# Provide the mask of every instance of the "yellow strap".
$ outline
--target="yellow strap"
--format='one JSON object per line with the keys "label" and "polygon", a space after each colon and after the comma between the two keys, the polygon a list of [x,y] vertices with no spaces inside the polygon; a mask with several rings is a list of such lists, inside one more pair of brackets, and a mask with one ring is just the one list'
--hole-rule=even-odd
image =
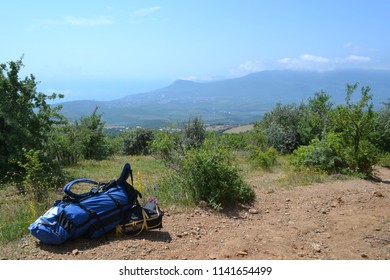
{"label": "yellow strap", "polygon": [[[142,231],[147,230],[154,228],[154,227],[148,227],[147,222],[149,220],[153,220],[151,219],[150,219],[146,212],[143,208],[141,208],[142,214],[143,219],[142,224],[140,231],[133,235],[131,236],[138,236]],[[121,226],[116,228],[116,232],[115,235],[120,236],[130,236],[127,234],[123,234],[121,227],[122,228]],[[126,226],[134,226],[139,223],[136,221],[125,225]],[[157,212],[159,216],[160,214],[158,210],[158,207],[156,207],[156,212]],[[159,222],[159,224],[155,226],[155,227],[159,225],[161,224]]]}

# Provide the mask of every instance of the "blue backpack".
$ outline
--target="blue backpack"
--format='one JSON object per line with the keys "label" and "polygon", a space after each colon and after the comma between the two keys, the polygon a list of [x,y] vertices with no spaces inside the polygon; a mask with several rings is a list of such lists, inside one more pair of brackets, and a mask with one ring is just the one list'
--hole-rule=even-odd
{"label": "blue backpack", "polygon": [[[57,200],[51,208],[28,227],[31,234],[45,244],[61,244],[68,240],[83,236],[90,238],[98,238],[113,230],[123,221],[128,217],[131,212],[133,207],[140,207],[137,197],[141,197],[140,193],[127,182],[129,175],[133,184],[132,172],[130,164],[126,163],[118,179],[105,184],[100,183],[86,178],[77,179],[66,184],[63,190],[65,194],[62,200]],[[72,192],[72,187],[80,183],[95,185],[90,192],[79,194]]]}

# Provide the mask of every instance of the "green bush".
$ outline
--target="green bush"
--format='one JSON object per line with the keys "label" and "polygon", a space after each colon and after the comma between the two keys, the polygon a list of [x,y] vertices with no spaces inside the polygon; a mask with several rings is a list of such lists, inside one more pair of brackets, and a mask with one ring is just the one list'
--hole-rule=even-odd
{"label": "green bush", "polygon": [[340,134],[334,133],[328,133],[322,140],[314,139],[309,146],[301,146],[293,152],[291,164],[298,169],[309,167],[324,171],[328,173],[333,173],[337,172],[345,174],[359,173],[367,175],[371,174],[373,165],[378,162],[378,152],[374,145],[365,140],[360,141],[358,153],[355,153],[354,147],[345,145]]}
{"label": "green bush", "polygon": [[27,151],[24,151],[25,158],[24,162],[19,162],[20,167],[24,169],[25,175],[20,185],[22,192],[26,192],[28,196],[32,198],[35,201],[41,202],[46,200],[48,197],[49,190],[55,190],[56,186],[60,184],[63,180],[63,173],[61,169],[53,162],[46,158],[42,151],[36,150],[31,150]]}
{"label": "green bush", "polygon": [[341,138],[339,138],[337,134],[329,133],[326,137],[321,140],[315,139],[312,140],[310,145],[306,146],[301,146],[293,152],[293,155],[291,161],[292,165],[297,168],[308,167],[314,167],[312,168],[323,170],[329,173],[333,172],[338,171],[338,169],[346,165],[346,164],[342,158],[341,153],[342,147]]}
{"label": "green bush", "polygon": [[220,136],[220,140],[225,146],[235,150],[245,150],[249,144],[250,138],[250,133],[246,132],[242,133],[225,133]]}
{"label": "green bush", "polygon": [[366,140],[362,140],[359,145],[357,154],[353,148],[354,147],[347,147],[344,149],[346,162],[349,168],[354,172],[362,173],[364,175],[371,175],[373,170],[373,166],[379,161],[379,157],[377,149],[373,144]]}
{"label": "green bush", "polygon": [[208,202],[214,209],[221,209],[230,205],[234,205],[238,203],[246,203],[252,201],[255,196],[254,192],[243,180],[239,173],[239,169],[232,164],[230,152],[229,150],[215,143],[206,140],[204,147],[190,150],[186,155],[183,166],[182,176],[184,184],[188,187],[196,202],[203,200]]}
{"label": "green bush", "polygon": [[124,133],[123,138],[123,143],[121,153],[123,155],[145,155],[149,154],[149,147],[148,149],[149,144],[153,139],[153,132],[151,129],[143,128],[136,128],[131,130]]}
{"label": "green bush", "polygon": [[260,149],[255,149],[255,150],[251,152],[249,158],[253,164],[257,167],[259,167],[265,170],[271,170],[273,166],[274,167],[277,162],[277,158],[279,154],[276,150],[275,148],[271,147],[264,151]]}
{"label": "green bush", "polygon": [[390,153],[386,153],[386,154],[381,156],[380,159],[379,163],[383,166],[386,167],[390,168]]}

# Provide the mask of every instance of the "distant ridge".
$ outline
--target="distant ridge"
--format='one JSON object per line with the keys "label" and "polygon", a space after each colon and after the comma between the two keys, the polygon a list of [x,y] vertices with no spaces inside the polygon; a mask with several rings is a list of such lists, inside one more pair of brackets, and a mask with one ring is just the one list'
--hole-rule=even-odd
{"label": "distant ridge", "polygon": [[[374,96],[373,100],[374,106],[380,106],[381,102],[386,102],[390,95],[390,71],[372,70],[342,70],[322,72],[306,71],[282,71],[276,70],[253,73],[243,77],[202,83],[185,80],[178,80],[166,87],[147,92],[130,95],[110,101],[91,101],[85,100],[60,103],[63,107],[62,114],[71,119],[78,119],[80,116],[90,114],[97,105],[105,120],[108,125],[117,125],[153,127],[158,127],[167,123],[179,121],[186,121],[190,117],[201,116],[206,123],[243,124],[259,120],[264,113],[269,111],[279,102],[285,104],[302,102],[313,96],[315,92],[323,90],[332,96],[332,101],[337,104],[344,102],[346,85],[359,82],[360,86],[370,86]],[[352,97],[360,99],[360,91]]]}

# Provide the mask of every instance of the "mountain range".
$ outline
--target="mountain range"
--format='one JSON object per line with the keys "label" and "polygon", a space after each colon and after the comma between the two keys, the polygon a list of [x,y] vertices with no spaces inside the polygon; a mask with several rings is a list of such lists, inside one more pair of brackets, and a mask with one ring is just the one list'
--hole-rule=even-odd
{"label": "mountain range", "polygon": [[156,128],[174,122],[181,122],[186,121],[190,118],[200,116],[205,123],[240,124],[248,123],[258,120],[278,103],[287,104],[305,102],[317,92],[322,90],[331,95],[333,103],[339,104],[345,101],[345,92],[347,84],[359,83],[359,90],[352,95],[352,100],[360,100],[360,86],[370,86],[373,99],[374,106],[378,107],[390,97],[390,71],[378,70],[344,70],[320,72],[310,71],[298,71],[276,70],[257,72],[238,78],[206,82],[197,82],[185,80],[178,80],[166,87],[146,92],[126,96],[109,101],[82,100],[59,103],[54,105],[63,105],[62,114],[72,120],[78,119],[83,115],[91,114],[96,107],[107,125],[116,126],[139,126]]}

